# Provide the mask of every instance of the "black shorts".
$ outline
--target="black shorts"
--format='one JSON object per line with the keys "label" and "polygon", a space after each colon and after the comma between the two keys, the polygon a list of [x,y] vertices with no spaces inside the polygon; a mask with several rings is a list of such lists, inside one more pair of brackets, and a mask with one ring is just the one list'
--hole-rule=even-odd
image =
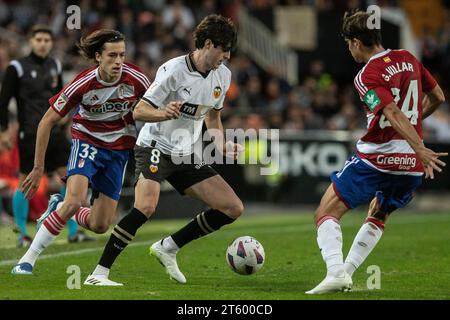
{"label": "black shorts", "polygon": [[[55,127],[51,134],[46,153],[45,162],[45,169],[47,173],[53,172],[60,167],[66,167],[70,152],[70,142],[66,137],[65,132]],[[36,141],[36,133],[26,133],[21,131],[19,134],[19,143],[20,173],[27,174],[31,172],[34,166],[34,161]]]}
{"label": "black shorts", "polygon": [[218,174],[212,167],[203,163],[199,164],[188,164],[184,163],[180,164],[176,164],[172,161],[171,156],[163,153],[158,149],[154,147],[143,147],[136,145],[134,149],[136,165],[135,174],[135,184],[141,175],[145,178],[161,183],[163,180],[167,180],[180,194],[184,195],[185,190],[195,184]]}

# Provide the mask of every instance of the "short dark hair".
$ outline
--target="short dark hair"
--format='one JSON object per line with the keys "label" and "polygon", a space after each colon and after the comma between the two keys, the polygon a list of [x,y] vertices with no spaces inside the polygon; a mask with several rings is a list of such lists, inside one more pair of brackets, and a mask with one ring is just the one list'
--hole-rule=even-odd
{"label": "short dark hair", "polygon": [[32,25],[30,36],[33,37],[38,33],[42,32],[44,33],[48,33],[51,37],[53,40],[53,33],[52,29],[48,26],[43,24],[37,24],[33,26]]}
{"label": "short dark hair", "polygon": [[354,38],[359,40],[366,46],[370,47],[381,44],[381,31],[375,28],[370,30],[367,25],[367,22],[370,17],[371,16],[367,13],[358,9],[354,10],[345,12],[342,25],[341,33],[344,38],[350,40]]}
{"label": "short dark hair", "polygon": [[215,47],[219,46],[225,51],[229,51],[234,49],[236,45],[237,39],[237,33],[236,28],[234,24],[230,18],[226,18],[220,15],[212,14],[205,17],[199,24],[196,28],[193,34],[196,48],[201,49],[204,45],[206,40],[210,39]]}
{"label": "short dark hair", "polygon": [[104,43],[113,43],[123,41],[125,41],[125,36],[118,31],[109,29],[100,29],[82,37],[79,44],[77,46],[84,57],[88,59],[95,59],[95,52],[101,53],[104,49]]}

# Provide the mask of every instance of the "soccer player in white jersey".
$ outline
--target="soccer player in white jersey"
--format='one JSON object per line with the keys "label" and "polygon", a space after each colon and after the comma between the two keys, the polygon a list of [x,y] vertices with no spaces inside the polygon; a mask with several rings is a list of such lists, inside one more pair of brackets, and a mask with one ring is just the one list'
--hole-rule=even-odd
{"label": "soccer player in white jersey", "polygon": [[[331,174],[332,183],[323,196],[315,214],[317,230],[317,242],[327,267],[327,274],[324,280],[306,294],[318,294],[335,292],[350,289],[352,285],[351,276],[367,257],[381,238],[387,218],[394,211],[405,206],[412,200],[414,191],[422,182],[422,176],[434,178],[434,170],[440,172],[445,163],[438,158],[448,154],[427,149],[422,140],[422,119],[433,113],[445,100],[442,90],[430,74],[416,58],[406,50],[385,50],[381,43],[381,33],[379,29],[369,29],[367,23],[370,17],[366,12],[357,11],[345,14],[342,29],[342,34],[355,61],[366,64],[355,78],[355,85],[367,114],[367,133],[358,141],[356,154],[349,159],[341,170]],[[340,220],[347,211],[370,202],[368,216],[356,236],[345,261],[343,259]]]}
{"label": "soccer player in white jersey", "polygon": [[[79,49],[84,56],[95,61],[97,65],[80,73],[75,79],[49,100],[50,107],[40,122],[38,126],[34,168],[24,181],[22,188],[27,198],[32,197],[38,188],[43,172],[45,157],[51,130],[60,119],[76,108],[72,121],[72,146],[67,168],[67,189],[64,199],[58,194],[51,197],[48,208],[38,221],[39,229],[29,249],[12,270],[12,274],[32,274],[34,264],[41,253],[59,234],[68,220],[72,217],[83,227],[97,233],[103,233],[107,231],[115,213],[122,186],[123,178],[130,149],[134,147],[136,139],[136,129],[131,109],[148,88],[150,83],[146,76],[135,66],[124,62],[125,56],[125,38],[120,32],[114,30],[100,29],[80,39]],[[91,208],[80,207],[86,198],[89,186],[93,189],[94,200]]]}
{"label": "soccer player in white jersey", "polygon": [[[236,30],[231,20],[218,15],[209,15],[203,19],[194,32],[196,50],[192,53],[174,58],[163,64],[158,70],[155,80],[136,107],[133,113],[135,119],[147,122],[140,132],[135,150],[136,166],[135,207],[115,227],[95,270],[85,281],[85,285],[122,285],[108,279],[110,269],[116,258],[133,239],[137,230],[154,212],[158,202],[160,191],[160,182],[166,180],[172,184],[177,191],[205,202],[211,208],[199,214],[185,226],[171,235],[154,243],[150,248],[150,253],[156,257],[165,268],[170,277],[180,283],[186,283],[186,278],[177,266],[176,255],[179,249],[191,241],[218,230],[223,226],[233,222],[244,212],[243,204],[228,184],[209,165],[177,164],[180,157],[191,157],[194,144],[200,137],[204,120],[208,129],[217,129],[220,133],[215,142],[218,150],[225,150],[225,144],[231,147],[230,156],[236,157],[242,146],[230,142],[224,143],[223,130],[220,115],[226,93],[230,85],[231,71],[222,63],[230,57],[230,52],[236,42]],[[180,141],[180,136],[171,133],[182,130],[189,133]]]}

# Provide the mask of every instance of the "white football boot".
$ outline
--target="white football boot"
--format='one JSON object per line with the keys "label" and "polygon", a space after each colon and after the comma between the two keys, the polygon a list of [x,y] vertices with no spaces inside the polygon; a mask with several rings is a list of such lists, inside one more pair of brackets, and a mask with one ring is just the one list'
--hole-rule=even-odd
{"label": "white football boot", "polygon": [[149,249],[150,255],[155,256],[158,260],[165,268],[167,273],[169,274],[170,278],[180,283],[186,283],[186,279],[182,272],[179,270],[176,259],[176,252],[172,252],[165,250],[162,245],[161,240],[156,241]]}
{"label": "white football boot", "polygon": [[307,294],[318,294],[333,293],[343,291],[350,291],[353,283],[351,277],[348,273],[344,271],[344,275],[341,277],[327,275],[325,279],[314,288],[311,290],[304,292]]}
{"label": "white football boot", "polygon": [[123,286],[123,284],[109,280],[107,276],[96,275],[92,275],[92,274],[88,276],[84,283],[84,285],[104,286]]}

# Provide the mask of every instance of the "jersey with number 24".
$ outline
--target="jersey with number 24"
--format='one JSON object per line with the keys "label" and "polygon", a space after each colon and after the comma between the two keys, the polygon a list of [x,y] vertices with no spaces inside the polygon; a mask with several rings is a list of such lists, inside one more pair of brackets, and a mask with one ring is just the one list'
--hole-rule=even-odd
{"label": "jersey with number 24", "polygon": [[422,139],[422,104],[423,92],[429,92],[435,87],[437,83],[428,71],[412,54],[405,50],[392,50],[388,49],[373,56],[355,77],[354,84],[365,107],[367,119],[367,132],[357,143],[357,154],[363,161],[378,170],[391,174],[422,175],[424,170],[420,160],[404,138],[394,130],[383,114],[382,109],[393,101],[406,116],[418,134]]}

